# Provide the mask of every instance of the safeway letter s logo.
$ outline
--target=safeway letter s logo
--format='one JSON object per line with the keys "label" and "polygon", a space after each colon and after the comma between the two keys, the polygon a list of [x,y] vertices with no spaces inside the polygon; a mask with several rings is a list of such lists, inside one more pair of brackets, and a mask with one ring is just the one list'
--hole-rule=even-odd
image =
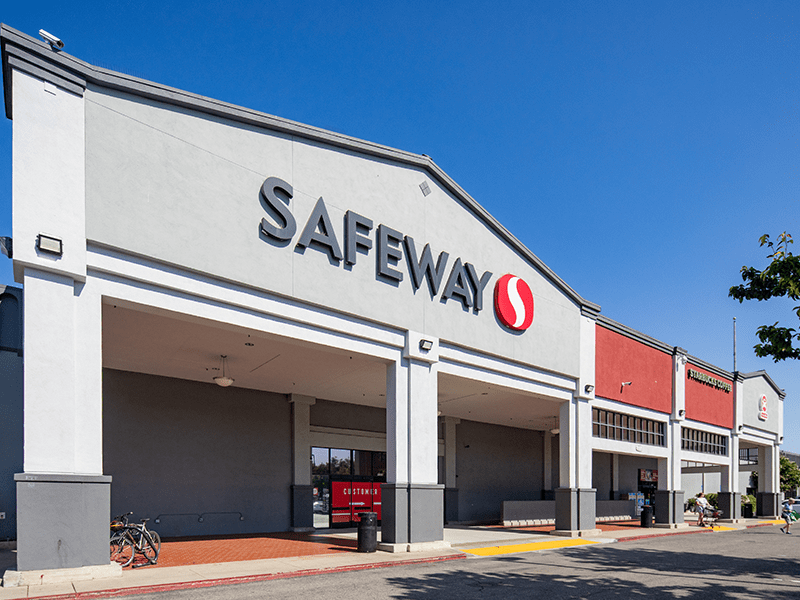
{"label": "safeway letter s logo", "polygon": [[495,312],[501,323],[512,330],[523,331],[529,328],[532,322],[534,313],[534,305],[532,292],[526,282],[517,276],[510,274],[506,274],[497,281],[494,292],[494,300]]}

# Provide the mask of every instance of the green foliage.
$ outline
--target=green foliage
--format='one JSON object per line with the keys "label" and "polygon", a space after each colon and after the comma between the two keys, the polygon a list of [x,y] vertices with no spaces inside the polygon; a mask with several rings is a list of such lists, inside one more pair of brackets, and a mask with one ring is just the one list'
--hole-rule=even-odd
{"label": "green foliage", "polygon": [[784,457],[780,457],[780,481],[781,491],[786,492],[792,492],[800,486],[800,468],[795,463]]}
{"label": "green foliage", "polygon": [[743,494],[741,497],[741,504],[744,505],[752,505],[754,509],[755,509],[757,502],[757,501],[754,495],[749,495]]}
{"label": "green foliage", "polygon": [[[760,301],[776,297],[787,297],[793,300],[800,300],[800,256],[791,254],[788,247],[793,241],[791,234],[784,232],[778,236],[777,247],[770,239],[768,234],[763,235],[759,240],[762,247],[766,245],[773,252],[766,257],[772,262],[762,272],[752,267],[742,266],[741,276],[744,283],[730,288],[729,295],[740,302],[754,299]],[[800,341],[800,335],[795,328],[781,327],[777,321],[774,325],[763,325],[758,328],[757,335],[761,342],[754,347],[756,355],[762,357],[770,356],[776,362],[789,358],[800,359],[800,346],[794,346],[794,340]],[[792,309],[800,320],[800,304]]]}
{"label": "green foliage", "polygon": [[690,510],[693,510],[696,503],[696,497],[693,497],[688,499],[686,504]]}
{"label": "green foliage", "polygon": [[707,495],[706,493],[706,498],[711,506],[715,509],[719,509],[718,502],[718,495],[715,493],[708,493]]}

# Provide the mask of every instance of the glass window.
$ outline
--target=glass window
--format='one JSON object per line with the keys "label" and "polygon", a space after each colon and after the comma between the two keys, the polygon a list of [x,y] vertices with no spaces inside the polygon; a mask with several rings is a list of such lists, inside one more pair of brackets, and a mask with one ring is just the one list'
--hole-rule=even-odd
{"label": "glass window", "polygon": [[351,475],[351,451],[342,449],[330,449],[330,455],[331,475]]}

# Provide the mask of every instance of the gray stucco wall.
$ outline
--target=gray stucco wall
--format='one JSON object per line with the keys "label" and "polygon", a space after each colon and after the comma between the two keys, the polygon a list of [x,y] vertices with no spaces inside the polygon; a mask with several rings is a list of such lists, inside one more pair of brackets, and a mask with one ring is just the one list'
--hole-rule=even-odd
{"label": "gray stucco wall", "polygon": [[13,474],[22,472],[23,468],[23,359],[14,352],[0,351],[0,412],[0,512],[5,512],[5,519],[0,520],[0,541],[16,539],[16,485]]}
{"label": "gray stucco wall", "polygon": [[[339,311],[426,334],[570,376],[578,375],[580,308],[574,301],[464,204],[424,170],[237,123],[90,85],[86,92],[86,235],[89,240]],[[404,278],[398,283],[376,277],[377,233],[380,224],[415,239],[417,256],[429,242],[435,261],[443,251],[449,255],[438,297],[432,298],[427,284],[414,291],[405,254],[395,266]],[[319,198],[323,197],[339,247],[344,247],[344,215],[349,209],[373,221],[373,248],[349,268],[313,244],[304,250],[295,245]],[[492,307],[494,283],[505,273],[517,274],[528,283],[536,299],[534,323],[524,335],[512,335],[497,323]],[[277,243],[258,232],[262,218],[272,219],[259,198],[262,183],[270,176],[282,178],[295,190],[289,206],[298,226],[290,244]],[[452,268],[458,259],[494,276],[483,293],[483,310],[477,315],[456,300],[439,301]],[[418,186],[428,183],[432,192],[426,197]],[[214,238],[214,245],[197,242]]]}
{"label": "gray stucco wall", "polygon": [[654,458],[624,455],[619,455],[619,465],[620,475],[619,479],[620,493],[634,492],[638,490],[638,485],[639,469],[658,469],[658,460]]}
{"label": "gray stucco wall", "polygon": [[500,521],[503,501],[520,500],[541,500],[543,475],[542,456],[542,432],[505,427],[462,420],[457,427],[457,481],[459,492],[459,521]]}
{"label": "gray stucco wall", "polygon": [[385,409],[317,399],[310,409],[310,425],[384,433],[386,432],[386,413]]}
{"label": "gray stucco wall", "polygon": [[4,286],[0,286],[0,513],[5,513],[5,519],[0,520],[0,541],[16,539],[17,526],[16,493],[15,473],[21,473],[23,469],[23,367],[22,348],[23,344],[22,321],[23,294],[21,289]]}
{"label": "gray stucco wall", "polygon": [[612,484],[611,478],[612,478],[611,466],[612,462],[612,454],[603,452],[593,452],[592,457],[592,485],[596,490],[596,497],[598,501],[611,500]]}
{"label": "gray stucco wall", "polygon": [[103,373],[104,411],[104,473],[113,477],[111,489],[111,516],[134,510],[136,518],[161,516],[161,523],[153,526],[162,536],[201,535],[285,531],[290,528],[290,492],[291,478],[290,407],[285,397],[280,395],[106,369]]}
{"label": "gray stucco wall", "polygon": [[[779,395],[764,377],[755,376],[744,380],[742,404],[743,404],[742,417],[744,425],[772,433],[780,433],[780,405],[781,401]],[[760,409],[760,399],[763,394],[767,399],[767,410],[768,418],[764,420],[759,419]]]}

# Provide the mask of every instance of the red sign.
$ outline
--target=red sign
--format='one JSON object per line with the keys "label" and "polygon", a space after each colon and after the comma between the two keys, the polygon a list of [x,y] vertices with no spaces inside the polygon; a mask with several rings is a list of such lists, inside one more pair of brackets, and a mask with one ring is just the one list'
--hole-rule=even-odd
{"label": "red sign", "polygon": [[640,475],[639,480],[643,482],[658,482],[658,470],[643,469],[639,469]]}
{"label": "red sign", "polygon": [[523,331],[529,328],[532,322],[534,313],[534,305],[532,292],[526,282],[517,276],[510,274],[506,274],[499,279],[495,285],[494,298],[495,313],[503,325],[515,331]]}
{"label": "red sign", "polygon": [[759,419],[763,421],[768,421],[767,399],[766,395],[762,395],[759,402]]}
{"label": "red sign", "polygon": [[349,482],[333,481],[332,486],[332,514],[331,519],[332,523],[356,522],[360,520],[359,513],[364,512],[377,512],[377,520],[381,520],[381,482]]}

